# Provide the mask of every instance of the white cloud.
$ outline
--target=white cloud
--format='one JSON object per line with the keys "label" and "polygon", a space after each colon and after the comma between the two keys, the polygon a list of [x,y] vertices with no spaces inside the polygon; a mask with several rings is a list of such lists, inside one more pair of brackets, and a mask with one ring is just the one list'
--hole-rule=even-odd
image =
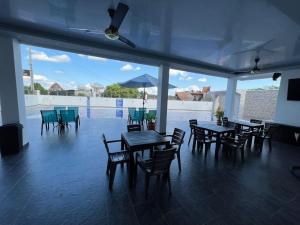
{"label": "white cloud", "polygon": [[182,80],[187,81],[194,79],[190,76],[182,76],[178,78],[180,79],[178,80]]}
{"label": "white cloud", "polygon": [[134,69],[132,65],[131,64],[127,64],[123,66],[119,69],[122,71],[130,71]]}
{"label": "white cloud", "polygon": [[58,63],[67,62],[71,61],[70,57],[68,55],[64,54],[60,55],[56,55],[50,56],[45,53],[46,52],[41,52],[33,50],[32,53],[32,59],[35,60],[50,62],[53,62]]}
{"label": "white cloud", "polygon": [[170,69],[169,72],[170,76],[178,76],[176,75],[183,76],[187,76],[187,72],[179,70],[174,69]]}
{"label": "white cloud", "polygon": [[[44,75],[34,74],[34,82],[40,83],[44,88],[48,89],[52,84],[56,82],[57,81],[50,80]],[[30,77],[26,76],[23,76],[23,79],[24,85],[29,86],[30,84]]]}
{"label": "white cloud", "polygon": [[[157,87],[148,87],[150,88],[145,88],[145,90],[146,93],[152,95],[157,95],[157,90],[158,92]],[[144,90],[143,88],[138,88],[138,89],[139,92],[143,92]]]}
{"label": "white cloud", "polygon": [[107,58],[98,57],[94,56],[87,56],[87,59],[94,61],[100,61],[104,62],[108,60]]}
{"label": "white cloud", "polygon": [[55,70],[54,73],[60,74],[65,73],[61,70]]}
{"label": "white cloud", "polygon": [[201,82],[207,82],[207,78],[199,78],[198,81]]}
{"label": "white cloud", "polygon": [[190,85],[190,86],[183,88],[176,88],[175,90],[176,92],[191,91],[200,91],[201,90],[199,86],[195,85]]}
{"label": "white cloud", "polygon": [[121,71],[126,71],[124,72],[131,71],[137,71],[141,70],[141,67],[137,66],[138,67],[135,67],[132,65],[128,63],[128,64],[125,65],[120,68]]}
{"label": "white cloud", "polygon": [[101,57],[93,56],[89,55],[77,54],[79,57],[89,59],[87,60],[98,61],[104,62],[108,60],[109,59]]}

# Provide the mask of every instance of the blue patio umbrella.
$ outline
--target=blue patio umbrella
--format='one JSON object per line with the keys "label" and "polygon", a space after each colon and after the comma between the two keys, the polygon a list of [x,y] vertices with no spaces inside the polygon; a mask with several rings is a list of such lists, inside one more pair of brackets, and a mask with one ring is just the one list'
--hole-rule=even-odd
{"label": "blue patio umbrella", "polygon": [[[144,74],[144,75],[139,76],[129,80],[123,83],[120,83],[120,86],[130,88],[144,88],[143,99],[143,107],[144,109],[145,99],[145,88],[152,87],[156,87],[158,84],[158,79],[148,74]],[[176,88],[176,86],[169,84],[168,89]]]}

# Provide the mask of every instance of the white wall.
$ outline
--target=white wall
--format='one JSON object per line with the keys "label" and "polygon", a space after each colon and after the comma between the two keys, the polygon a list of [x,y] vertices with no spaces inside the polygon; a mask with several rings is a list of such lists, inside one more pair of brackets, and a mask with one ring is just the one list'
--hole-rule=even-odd
{"label": "white wall", "polygon": [[287,101],[288,81],[290,79],[296,78],[300,78],[300,70],[295,70],[291,71],[287,71],[282,73],[280,87],[278,94],[276,110],[275,118],[275,122],[283,123],[289,125],[300,126],[300,101]]}
{"label": "white wall", "polygon": [[[60,105],[71,105],[85,107],[87,106],[87,97],[69,96],[61,96],[39,95],[25,95],[25,102],[26,106],[32,106],[43,105],[47,106]],[[183,101],[173,100],[168,100],[168,109],[175,110],[181,110],[202,111],[207,111],[212,109],[212,102]],[[116,99],[114,98],[90,97],[90,107],[97,107],[116,108]],[[123,108],[134,107],[142,107],[142,99],[123,99]],[[149,109],[156,109],[157,101],[152,99],[148,99],[145,104],[145,107]]]}

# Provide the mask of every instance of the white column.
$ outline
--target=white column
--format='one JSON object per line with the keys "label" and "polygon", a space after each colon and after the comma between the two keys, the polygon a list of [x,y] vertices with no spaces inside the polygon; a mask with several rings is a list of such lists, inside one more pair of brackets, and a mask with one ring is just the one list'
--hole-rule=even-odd
{"label": "white column", "polygon": [[161,133],[165,133],[166,132],[167,118],[168,91],[169,81],[169,66],[163,65],[162,64],[159,68],[158,82],[158,86],[157,105],[157,113],[156,126],[156,130]]}
{"label": "white column", "polygon": [[18,41],[14,39],[8,37],[0,36],[0,66],[1,70],[0,81],[0,95],[2,122],[3,124],[16,123],[20,123],[24,126],[23,131],[23,145],[27,144],[28,140],[26,132],[26,123],[25,104],[24,93],[23,78],[23,74],[21,62],[21,58],[20,45]]}
{"label": "white column", "polygon": [[228,78],[227,84],[227,88],[225,98],[224,111],[224,115],[228,117],[230,119],[234,119],[235,100],[236,89],[237,83],[237,79],[235,78]]}

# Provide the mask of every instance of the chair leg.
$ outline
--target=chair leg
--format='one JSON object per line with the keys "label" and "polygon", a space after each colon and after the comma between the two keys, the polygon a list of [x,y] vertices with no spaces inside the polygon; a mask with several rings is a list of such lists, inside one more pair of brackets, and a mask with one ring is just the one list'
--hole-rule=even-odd
{"label": "chair leg", "polygon": [[110,164],[110,160],[108,158],[107,163],[107,165],[106,174],[109,175]]}
{"label": "chair leg", "polygon": [[269,150],[272,151],[272,140],[270,139],[268,139],[269,145]]}
{"label": "chair leg", "polygon": [[41,125],[41,137],[43,134],[43,122]]}
{"label": "chair leg", "polygon": [[241,158],[243,162],[244,160],[244,148],[242,148],[241,151]]}
{"label": "chair leg", "polygon": [[190,144],[190,142],[193,134],[192,133],[191,131],[188,143],[188,147]]}
{"label": "chair leg", "polygon": [[193,153],[195,151],[196,143],[196,138],[194,136],[193,140],[192,151]]}
{"label": "chair leg", "polygon": [[167,177],[168,186],[169,190],[169,195],[172,195],[171,185],[170,176],[170,172],[168,172]]}
{"label": "chair leg", "polygon": [[206,143],[205,146],[205,159],[207,156],[208,151],[210,148],[209,143]]}
{"label": "chair leg", "polygon": [[148,196],[148,192],[150,180],[150,177],[147,173],[145,176],[145,198],[149,197]]}
{"label": "chair leg", "polygon": [[177,157],[179,169],[180,172],[181,170],[181,164],[180,151],[177,151]]}
{"label": "chair leg", "polygon": [[112,190],[114,180],[116,169],[116,165],[115,163],[111,163],[110,166],[110,170],[109,185],[109,189]]}

